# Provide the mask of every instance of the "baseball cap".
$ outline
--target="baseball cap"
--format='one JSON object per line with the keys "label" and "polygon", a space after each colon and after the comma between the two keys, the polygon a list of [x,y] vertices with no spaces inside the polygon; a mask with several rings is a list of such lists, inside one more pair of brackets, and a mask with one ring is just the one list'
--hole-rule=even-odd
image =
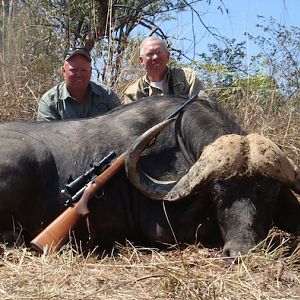
{"label": "baseball cap", "polygon": [[89,52],[86,48],[82,48],[72,47],[71,49],[70,47],[65,56],[65,60],[67,60],[76,55],[81,55],[85,57],[89,60],[90,63],[91,61],[91,57]]}

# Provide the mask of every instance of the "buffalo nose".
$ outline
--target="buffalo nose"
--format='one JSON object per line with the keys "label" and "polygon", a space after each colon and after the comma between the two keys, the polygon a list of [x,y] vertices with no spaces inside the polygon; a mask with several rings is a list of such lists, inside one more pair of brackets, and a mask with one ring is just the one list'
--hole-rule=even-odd
{"label": "buffalo nose", "polygon": [[223,248],[222,256],[223,260],[229,263],[236,263],[234,262],[238,263],[238,258],[240,255],[240,253],[235,252],[235,251],[228,248],[224,249]]}
{"label": "buffalo nose", "polygon": [[246,245],[242,245],[236,242],[230,241],[224,245],[222,253],[222,257],[226,262],[233,263],[231,262],[239,263],[241,256],[247,253],[247,249],[249,248],[244,246]]}

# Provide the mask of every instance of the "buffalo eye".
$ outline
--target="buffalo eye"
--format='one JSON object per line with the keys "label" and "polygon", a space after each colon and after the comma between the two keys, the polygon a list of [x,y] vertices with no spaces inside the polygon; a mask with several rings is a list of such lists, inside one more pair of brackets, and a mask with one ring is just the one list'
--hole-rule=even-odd
{"label": "buffalo eye", "polygon": [[275,199],[277,198],[281,188],[281,184],[277,181],[271,178],[270,178],[263,176],[258,176],[255,185],[256,188],[256,192],[258,199],[262,199],[267,202],[271,202]]}
{"label": "buffalo eye", "polygon": [[215,180],[211,182],[210,192],[211,190],[211,196],[214,204],[221,207],[225,206],[228,201],[228,188],[224,182],[224,181],[219,180]]}

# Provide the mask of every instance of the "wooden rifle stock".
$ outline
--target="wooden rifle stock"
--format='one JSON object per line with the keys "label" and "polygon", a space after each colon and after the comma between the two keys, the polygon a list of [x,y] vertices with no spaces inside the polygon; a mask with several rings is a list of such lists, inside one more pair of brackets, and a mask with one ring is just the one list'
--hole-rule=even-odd
{"label": "wooden rifle stock", "polygon": [[125,153],[123,153],[106,169],[102,173],[96,177],[90,185],[88,185],[79,201],[72,206],[67,208],[62,214],[51,223],[38,235],[30,242],[31,246],[35,249],[41,253],[50,252],[54,252],[60,249],[63,244],[67,238],[70,232],[74,227],[80,218],[88,214],[89,212],[87,205],[89,200],[96,192],[100,188],[114,175],[124,166],[125,158]]}

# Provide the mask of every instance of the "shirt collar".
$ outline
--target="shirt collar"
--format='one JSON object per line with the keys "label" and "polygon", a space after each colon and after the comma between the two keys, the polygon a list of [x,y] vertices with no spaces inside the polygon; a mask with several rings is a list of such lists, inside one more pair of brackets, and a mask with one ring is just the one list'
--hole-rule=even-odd
{"label": "shirt collar", "polygon": [[[171,71],[169,67],[167,65],[167,71],[163,79],[163,80],[167,80],[168,81],[170,74]],[[150,84],[150,81],[147,74],[145,74],[144,77],[145,82],[148,82],[146,83]]]}
{"label": "shirt collar", "polygon": [[[59,99],[65,100],[69,98],[72,99],[74,98],[70,95],[70,94],[67,88],[66,83],[67,82],[63,82],[58,85],[59,90]],[[97,94],[97,90],[95,89],[91,83],[89,85],[89,89],[88,94],[89,98],[90,98],[92,94]]]}

